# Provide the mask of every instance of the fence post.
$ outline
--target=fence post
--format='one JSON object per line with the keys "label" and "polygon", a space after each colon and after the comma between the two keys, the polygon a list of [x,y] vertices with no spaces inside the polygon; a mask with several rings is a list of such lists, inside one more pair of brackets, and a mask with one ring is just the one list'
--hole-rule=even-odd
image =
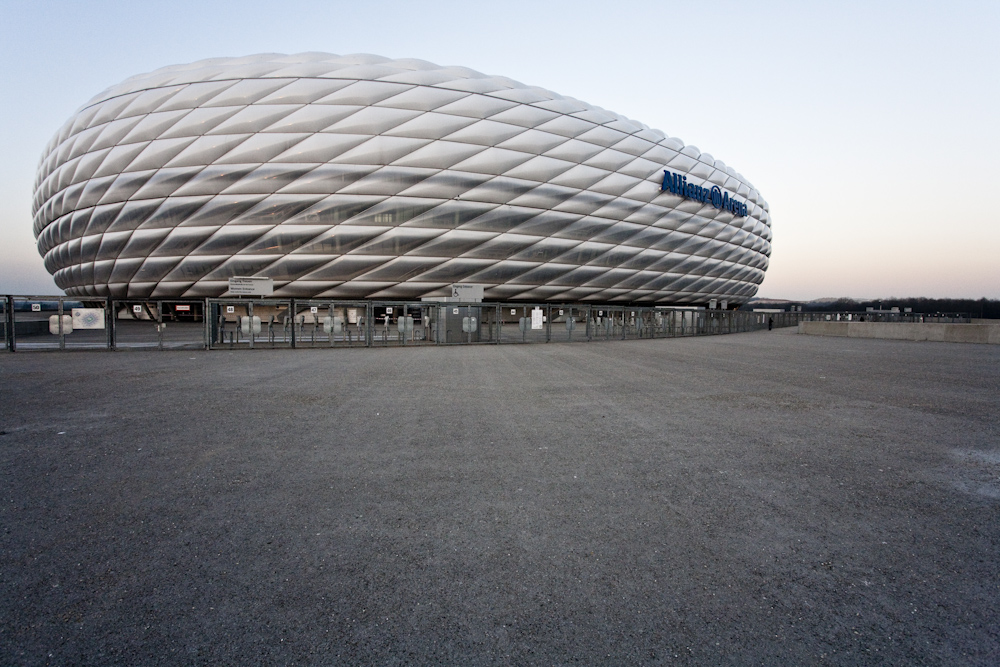
{"label": "fence post", "polygon": [[502,309],[501,305],[498,301],[495,305],[495,319],[494,323],[495,331],[495,344],[499,345],[501,335]]}
{"label": "fence post", "polygon": [[211,349],[211,345],[212,339],[211,335],[210,306],[209,299],[207,296],[204,301],[203,312],[204,334],[204,349]]}
{"label": "fence post", "polygon": [[15,323],[13,305],[14,307],[14,298],[11,294],[5,297],[5,312],[4,314],[6,323],[5,330],[5,347],[13,353],[16,349],[14,327]]}
{"label": "fence post", "polygon": [[373,343],[373,333],[374,331],[372,322],[374,309],[372,302],[368,300],[365,310],[365,347],[372,347]]}
{"label": "fence post", "polygon": [[162,305],[162,301],[156,301],[157,315],[157,328],[158,350],[163,351],[163,338]]}
{"label": "fence post", "polygon": [[113,351],[117,349],[116,333],[116,310],[114,305],[114,301],[111,297],[107,297],[105,301],[105,310],[107,321],[107,327],[106,336],[108,349]]}

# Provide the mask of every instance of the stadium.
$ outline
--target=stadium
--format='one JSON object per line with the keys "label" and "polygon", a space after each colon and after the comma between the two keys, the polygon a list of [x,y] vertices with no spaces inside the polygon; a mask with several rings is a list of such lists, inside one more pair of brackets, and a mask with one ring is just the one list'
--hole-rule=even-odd
{"label": "stadium", "polygon": [[310,53],[211,59],[137,75],[95,96],[66,121],[45,149],[37,172],[32,217],[38,250],[58,286],[76,297],[199,299],[227,296],[231,277],[270,277],[276,298],[429,299],[448,297],[453,284],[482,285],[485,300],[703,306],[716,299],[737,307],[755,294],[769,263],[771,232],[767,203],[743,175],[695,147],[612,112],[510,79],[411,59]]}

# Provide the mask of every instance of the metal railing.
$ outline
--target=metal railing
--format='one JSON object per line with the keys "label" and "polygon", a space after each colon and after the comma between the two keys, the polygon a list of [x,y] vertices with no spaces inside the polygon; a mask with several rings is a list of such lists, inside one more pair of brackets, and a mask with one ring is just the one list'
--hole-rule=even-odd
{"label": "metal railing", "polygon": [[925,315],[909,313],[866,312],[862,313],[770,312],[616,305],[482,302],[471,303],[389,300],[376,301],[278,298],[125,299],[8,295],[0,297],[0,333],[7,351],[104,349],[119,350],[398,347],[429,345],[568,343],[716,335],[795,326],[802,321],[843,321],[970,322],[966,314]]}

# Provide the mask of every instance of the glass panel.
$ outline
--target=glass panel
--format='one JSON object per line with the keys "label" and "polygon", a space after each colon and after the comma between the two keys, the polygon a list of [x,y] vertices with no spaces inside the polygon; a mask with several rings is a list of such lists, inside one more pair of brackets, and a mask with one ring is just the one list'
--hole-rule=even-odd
{"label": "glass panel", "polygon": [[108,226],[107,231],[112,232],[135,229],[155,211],[160,205],[163,200],[156,199],[154,200],[132,201],[127,202],[120,212],[118,216],[112,224]]}
{"label": "glass panel", "polygon": [[156,248],[159,244],[170,231],[162,228],[152,230],[140,230],[134,231],[130,238],[128,243],[119,255],[120,258],[145,258],[152,250]]}
{"label": "glass panel", "polygon": [[611,147],[627,138],[628,135],[606,127],[598,126],[576,136],[577,139],[602,146],[607,147]]}
{"label": "glass panel", "polygon": [[118,117],[123,118],[134,116],[142,116],[158,110],[172,97],[181,91],[181,88],[177,86],[161,87],[157,86],[142,92],[129,103],[129,105],[119,112]]}
{"label": "glass panel", "polygon": [[321,256],[309,255],[296,255],[281,259],[267,267],[266,272],[266,276],[280,281],[290,281],[295,280],[307,274],[319,266],[327,262],[327,258]]}
{"label": "glass panel", "polygon": [[161,133],[160,138],[191,137],[198,137],[203,136],[218,125],[238,112],[243,107],[223,107],[219,108],[200,108],[178,113],[186,113],[186,115],[172,126]]}
{"label": "glass panel", "polygon": [[[248,139],[248,135],[220,135],[218,136],[202,136],[197,139],[169,162],[163,166],[172,167],[207,165],[214,163],[217,159]],[[183,194],[206,194],[203,192],[186,192]],[[263,159],[256,162],[263,162]]]}
{"label": "glass panel", "polygon": [[232,196],[220,195],[211,200],[191,216],[180,224],[187,226],[215,226],[222,225],[227,223],[252,207],[264,198],[260,195],[251,196],[247,195]]}
{"label": "glass panel", "polygon": [[102,198],[100,203],[107,204],[122,201],[126,201],[130,197],[150,179],[155,172],[151,170],[147,171],[139,172],[128,174],[122,174],[118,176]]}
{"label": "glass panel", "polygon": [[275,261],[277,257],[248,257],[238,256],[230,259],[217,269],[205,276],[206,280],[224,280],[234,276],[251,276],[263,270]]}
{"label": "glass panel", "polygon": [[181,227],[183,228],[172,229],[166,239],[152,252],[152,256],[162,256],[175,257],[186,256],[219,228],[213,227]]}
{"label": "glass panel", "polygon": [[[213,162],[220,164],[251,163],[263,163],[288,150],[311,135],[300,133],[270,133],[252,135],[244,141],[235,146],[227,153]],[[310,160],[317,163],[322,160]],[[220,135],[224,137],[228,135]]]}
{"label": "glass panel", "polygon": [[178,262],[177,257],[165,257],[161,258],[149,258],[145,259],[133,278],[134,281],[149,282],[155,282],[163,279]]}
{"label": "glass panel", "polygon": [[370,164],[387,165],[427,144],[429,140],[400,137],[376,136],[357,147],[331,160],[337,163]]}
{"label": "glass panel", "polygon": [[242,109],[205,134],[242,134],[260,132],[301,108],[297,105],[253,105]]}
{"label": "glass panel", "polygon": [[95,140],[91,147],[91,151],[95,151],[100,149],[117,146],[120,142],[142,119],[141,117],[130,118],[112,121],[104,126],[100,134]]}
{"label": "glass panel", "polygon": [[143,229],[172,228],[180,225],[204,205],[211,200],[211,197],[170,197],[162,202],[159,208],[144,222],[139,226]]}
{"label": "glass panel", "polygon": [[127,231],[122,232],[106,233],[103,235],[100,247],[98,251],[96,259],[101,260],[115,260],[130,238],[131,232]]}
{"label": "glass panel", "polygon": [[327,79],[304,78],[292,82],[273,93],[261,99],[258,103],[299,104],[308,104],[350,85],[350,81]]}
{"label": "glass panel", "polygon": [[493,238],[496,234],[485,232],[476,232],[457,230],[451,230],[413,251],[412,254],[417,256],[438,257],[456,257],[474,249]]}
{"label": "glass panel", "polygon": [[491,147],[455,165],[454,169],[458,171],[467,171],[476,173],[502,174],[530,159],[531,155],[517,151],[513,151]]}
{"label": "glass panel", "polygon": [[280,120],[273,123],[262,131],[266,132],[318,132],[323,130],[363,108],[359,106],[308,105],[297,110]]}
{"label": "glass panel", "polygon": [[[410,109],[422,111],[429,111],[464,98],[468,93],[436,87],[417,87],[405,86],[410,90],[405,90],[400,85],[397,94],[384,102],[380,102],[377,106],[388,106],[400,109]],[[358,101],[362,104],[372,104],[372,102],[366,102]],[[354,98],[360,100],[370,96]],[[390,95],[386,95],[381,99],[386,99]]]}
{"label": "glass panel", "polygon": [[392,259],[391,257],[354,256],[352,255],[339,258],[305,277],[309,280],[339,280],[344,281],[352,279]]}
{"label": "glass panel", "polygon": [[415,185],[435,172],[430,169],[394,167],[383,167],[352,184],[343,188],[342,192],[346,194],[391,195],[397,194]]}
{"label": "glass panel", "polygon": [[145,147],[146,143],[139,143],[120,146],[114,146],[108,153],[100,166],[95,172],[95,177],[120,174],[128,165]]}
{"label": "glass panel", "polygon": [[403,124],[421,114],[421,111],[394,108],[378,107],[363,107],[358,111],[328,126],[324,131],[335,133],[362,134],[370,135],[379,134]]}
{"label": "glass panel", "polygon": [[326,231],[326,227],[298,226],[282,226],[272,230],[256,241],[252,243],[243,250],[243,254],[287,254],[300,247],[313,239],[319,234]]}
{"label": "glass panel", "polygon": [[386,264],[378,267],[363,276],[363,280],[403,282],[410,279],[442,263],[442,258],[412,257],[406,257],[393,260]]}
{"label": "glass panel", "polygon": [[242,106],[254,103],[290,83],[289,79],[244,79],[213,96],[209,101],[203,102],[198,106],[208,107],[231,106]]}
{"label": "glass panel", "polygon": [[146,199],[162,197],[167,197],[200,172],[200,167],[187,167],[184,168],[161,169],[154,173],[149,179],[134,195],[134,199]]}
{"label": "glass panel", "polygon": [[398,256],[416,248],[432,238],[441,234],[441,230],[418,228],[394,228],[355,251],[357,254],[372,255],[387,255]]}
{"label": "glass panel", "polygon": [[[439,139],[476,122],[473,118],[433,113],[425,113],[396,127],[384,133],[388,136],[396,136],[429,139]],[[403,96],[399,96],[392,101],[396,102]]]}
{"label": "glass panel", "polygon": [[574,240],[553,238],[546,238],[535,243],[512,257],[512,259],[525,261],[538,262],[543,262],[548,261],[563,254],[572,247],[576,246],[579,242]]}
{"label": "glass panel", "polygon": [[141,141],[148,141],[160,138],[165,131],[180,120],[188,112],[178,110],[153,113],[146,116],[123,138],[122,143],[133,143]]}
{"label": "glass panel", "polygon": [[395,164],[402,166],[445,169],[484,150],[483,146],[447,141],[435,141],[399,158]]}
{"label": "glass panel", "polygon": [[313,103],[320,104],[353,105],[367,106],[401,93],[414,87],[406,85],[375,81],[356,81],[347,87],[332,93],[317,100]]}
{"label": "glass panel", "polygon": [[405,227],[426,227],[440,229],[458,227],[493,209],[494,205],[468,202],[461,204],[450,202],[446,202],[405,223]]}
{"label": "glass panel", "polygon": [[191,109],[199,107],[208,100],[234,85],[234,80],[215,82],[199,82],[186,85],[158,108],[162,111],[177,109]]}
{"label": "glass panel", "polygon": [[517,103],[483,95],[472,94],[449,104],[437,108],[437,112],[478,118],[485,118],[517,106]]}
{"label": "glass panel", "polygon": [[226,195],[251,194],[270,194],[279,190],[313,170],[313,165],[298,165],[264,164],[241,178],[238,182],[226,189]]}
{"label": "glass panel", "polygon": [[313,254],[336,255],[343,254],[360,246],[367,241],[387,231],[389,227],[379,227],[357,226],[353,225],[335,228],[321,237],[305,245],[298,250],[297,254]]}
{"label": "glass panel", "polygon": [[578,190],[546,184],[542,184],[537,186],[527,193],[510,202],[514,205],[519,205],[529,207],[545,209],[551,209],[570,198],[579,192]]}
{"label": "glass panel", "polygon": [[269,230],[270,226],[245,226],[239,225],[222,227],[210,238],[195,250],[192,254],[197,255],[209,255],[234,254],[257,239]]}
{"label": "glass panel", "polygon": [[[274,153],[275,161],[282,162],[296,162],[319,163],[327,162],[341,155],[368,140],[370,136],[364,135],[320,133],[311,135],[300,142],[296,143],[286,151],[281,153]],[[259,135],[263,137],[298,136],[304,135],[283,135],[275,133]]]}
{"label": "glass panel", "polygon": [[279,224],[292,218],[320,200],[321,196],[283,195],[278,194],[269,196],[258,204],[254,208],[240,216],[230,224],[244,225],[249,224]]}
{"label": "glass panel", "polygon": [[421,214],[434,207],[438,202],[433,200],[399,197],[394,197],[371,208],[350,220],[349,225],[376,225],[380,226],[395,225],[405,222]]}
{"label": "glass panel", "polygon": [[[370,166],[342,165],[332,165],[322,164],[283,188],[283,193],[328,194],[339,192],[344,188],[374,171],[376,167]],[[359,197],[349,197],[339,196],[338,200],[345,200],[362,199]],[[378,202],[382,198],[366,198],[373,204]]]}
{"label": "glass panel", "polygon": [[540,154],[552,149],[559,145],[566,142],[567,138],[562,136],[532,129],[521,130],[521,133],[499,144],[499,147],[512,150],[517,150],[534,154]]}
{"label": "glass panel", "polygon": [[491,176],[483,174],[471,174],[459,172],[444,171],[435,173],[424,180],[401,193],[407,196],[418,197],[432,197],[442,199],[451,199],[462,195],[473,188],[491,179]]}
{"label": "glass panel", "polygon": [[514,178],[518,178],[543,182],[548,182],[560,174],[565,172],[574,167],[574,163],[543,156],[537,156],[525,163],[509,171],[504,175]]}
{"label": "glass panel", "polygon": [[448,140],[456,142],[480,144],[486,146],[494,146],[522,133],[526,130],[520,126],[501,123],[490,120],[481,120],[447,136]]}

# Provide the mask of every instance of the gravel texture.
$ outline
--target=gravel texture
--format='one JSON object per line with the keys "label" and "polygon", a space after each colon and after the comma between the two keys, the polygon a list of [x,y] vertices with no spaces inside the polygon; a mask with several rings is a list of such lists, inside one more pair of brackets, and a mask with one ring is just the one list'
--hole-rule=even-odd
{"label": "gravel texture", "polygon": [[457,664],[909,664],[997,664],[1000,660],[1000,347],[802,336],[783,330],[701,338],[582,344],[310,351],[18,353],[0,355],[0,664]]}

